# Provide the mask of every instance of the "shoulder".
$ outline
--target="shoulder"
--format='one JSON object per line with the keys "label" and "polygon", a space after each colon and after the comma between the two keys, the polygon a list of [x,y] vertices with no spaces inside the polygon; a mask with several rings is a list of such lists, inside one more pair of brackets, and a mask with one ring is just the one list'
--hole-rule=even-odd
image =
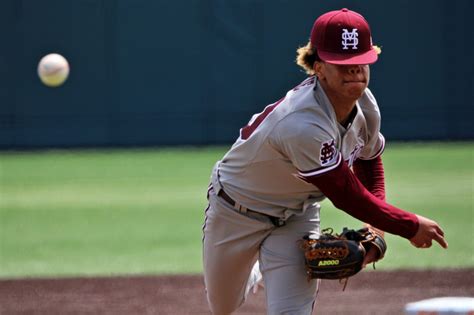
{"label": "shoulder", "polygon": [[371,91],[367,88],[363,95],[358,101],[358,103],[369,128],[372,129],[376,129],[372,132],[378,131],[379,127],[380,129],[381,115],[380,110],[377,102],[374,96]]}
{"label": "shoulder", "polygon": [[316,140],[324,141],[330,138],[334,138],[337,132],[337,127],[320,107],[316,103],[312,106],[302,107],[285,115],[275,126],[270,138],[281,141],[293,141],[297,139],[304,142],[312,142]]}
{"label": "shoulder", "polygon": [[337,126],[332,119],[330,115],[316,99],[314,93],[315,77],[309,77],[300,84],[288,92],[283,100],[284,106],[279,106],[277,110],[279,111],[278,118],[278,122],[274,125],[274,129],[270,135],[271,139],[279,141],[293,140],[297,138],[301,141],[307,140],[312,142],[316,139],[327,139],[329,134],[332,139],[337,132]]}
{"label": "shoulder", "polygon": [[384,148],[385,142],[384,138],[380,132],[381,124],[381,117],[379,108],[376,100],[374,96],[370,90],[366,89],[365,93],[359,100],[359,105],[362,111],[366,124],[367,140],[366,145],[360,155],[360,158],[365,159],[372,159],[381,154]]}
{"label": "shoulder", "polygon": [[380,113],[379,107],[377,101],[375,97],[369,88],[365,88],[367,89],[364,92],[364,93],[359,100],[359,104],[362,110],[365,111],[375,112]]}

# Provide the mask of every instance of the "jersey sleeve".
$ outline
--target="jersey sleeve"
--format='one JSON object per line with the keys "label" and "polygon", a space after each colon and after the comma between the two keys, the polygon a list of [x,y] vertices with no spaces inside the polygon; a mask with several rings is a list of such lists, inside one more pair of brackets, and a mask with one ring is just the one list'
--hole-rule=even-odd
{"label": "jersey sleeve", "polygon": [[304,178],[307,178],[328,172],[338,166],[342,160],[342,156],[337,148],[335,135],[330,128],[325,128],[325,126],[311,121],[305,117],[304,113],[294,113],[279,122],[273,131],[270,138],[271,144],[277,148],[283,155],[287,157],[298,170],[298,175]]}
{"label": "jersey sleeve", "polygon": [[371,160],[376,158],[382,154],[384,150],[385,146],[385,139],[380,131],[381,125],[381,118],[380,111],[374,96],[372,94],[368,88],[359,101],[359,104],[361,108],[365,118],[367,126],[368,140],[359,156],[360,159],[365,160]]}
{"label": "jersey sleeve", "polygon": [[309,181],[319,188],[324,195],[333,203],[335,207],[344,211],[352,216],[381,230],[410,239],[416,234],[419,226],[419,222],[417,216],[413,213],[403,210],[385,202],[382,198],[378,198],[369,192],[350,169],[346,162],[342,162],[337,168],[320,176],[311,177]]}
{"label": "jersey sleeve", "polygon": [[367,188],[367,190],[380,200],[385,200],[386,197],[385,192],[385,180],[384,169],[382,160],[380,156],[370,160],[363,160],[359,159],[354,162],[352,169],[354,173],[362,184]]}
{"label": "jersey sleeve", "polygon": [[359,159],[366,160],[371,160],[376,158],[380,156],[383,152],[385,148],[385,139],[381,133],[376,134],[378,135],[372,136],[372,137],[362,151],[360,157],[359,155]]}

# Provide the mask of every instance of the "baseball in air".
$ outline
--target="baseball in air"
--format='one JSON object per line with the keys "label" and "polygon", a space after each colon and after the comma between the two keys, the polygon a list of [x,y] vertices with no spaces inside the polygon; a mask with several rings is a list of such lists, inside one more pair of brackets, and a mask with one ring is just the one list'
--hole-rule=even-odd
{"label": "baseball in air", "polygon": [[40,61],[38,65],[38,75],[41,80],[46,86],[53,87],[57,87],[61,85],[65,82],[68,77],[69,73],[69,66],[68,62],[61,54],[52,53],[43,57]]}

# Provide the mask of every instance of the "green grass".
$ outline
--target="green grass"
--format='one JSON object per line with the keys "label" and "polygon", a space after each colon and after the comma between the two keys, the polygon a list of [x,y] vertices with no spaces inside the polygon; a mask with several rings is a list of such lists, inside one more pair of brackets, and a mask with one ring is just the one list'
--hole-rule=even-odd
{"label": "green grass", "polygon": [[[201,230],[206,202],[205,197],[210,171],[215,161],[222,156],[227,148],[192,148],[149,150],[105,150],[22,152],[0,152],[0,277],[100,275],[129,274],[197,273],[202,272],[201,255]],[[388,200],[396,205],[434,219],[444,228],[450,248],[442,251],[439,246],[426,250],[415,249],[405,240],[396,236],[387,235],[389,250],[385,259],[377,265],[379,269],[443,267],[474,267],[473,176],[473,143],[445,144],[430,144],[392,145],[387,147],[384,157],[386,172]],[[322,210],[323,227],[331,226],[338,230],[345,226],[356,227],[361,224],[325,201]]]}
{"label": "green grass", "polygon": [[201,272],[201,226],[210,169],[222,153],[222,149],[170,149],[172,150],[99,151],[24,153],[2,153],[0,160],[1,169],[0,186],[0,277],[12,277],[28,275],[77,275],[140,273],[166,273]]}

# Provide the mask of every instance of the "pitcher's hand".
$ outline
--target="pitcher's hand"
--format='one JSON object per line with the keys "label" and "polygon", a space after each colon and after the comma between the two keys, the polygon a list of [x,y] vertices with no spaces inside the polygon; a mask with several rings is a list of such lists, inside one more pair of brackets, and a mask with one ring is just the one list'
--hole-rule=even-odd
{"label": "pitcher's hand", "polygon": [[419,215],[417,215],[419,222],[419,227],[417,232],[414,237],[411,238],[410,241],[412,245],[418,248],[428,248],[432,246],[432,241],[434,240],[439,243],[445,250],[448,246],[448,244],[444,238],[444,233],[438,224],[434,221]]}

